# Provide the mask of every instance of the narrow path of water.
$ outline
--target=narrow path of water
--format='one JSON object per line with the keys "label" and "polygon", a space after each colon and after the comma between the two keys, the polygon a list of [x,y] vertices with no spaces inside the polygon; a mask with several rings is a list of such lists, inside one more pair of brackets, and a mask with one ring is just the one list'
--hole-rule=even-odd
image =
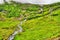
{"label": "narrow path of water", "polygon": [[16,34],[23,32],[23,29],[21,25],[23,25],[21,24],[27,20],[25,18],[25,20],[20,22],[17,26],[19,30],[16,29],[13,33],[14,34],[10,35],[11,36],[7,39],[9,40],[13,40]]}

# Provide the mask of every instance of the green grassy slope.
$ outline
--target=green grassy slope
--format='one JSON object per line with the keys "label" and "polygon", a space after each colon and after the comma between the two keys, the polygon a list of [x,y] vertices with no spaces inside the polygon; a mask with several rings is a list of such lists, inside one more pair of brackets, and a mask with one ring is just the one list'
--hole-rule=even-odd
{"label": "green grassy slope", "polygon": [[[46,39],[55,37],[59,35],[60,35],[60,24],[59,26],[60,22],[60,18],[59,20],[60,14],[60,5],[59,7],[60,3],[53,4],[49,5],[44,5],[43,10],[44,8],[44,12],[42,13],[41,14],[40,6],[38,5],[25,4],[11,3],[13,4],[8,4],[0,5],[0,40],[7,40],[7,39],[13,32],[21,20],[25,20],[23,19],[26,18],[28,20],[22,24],[22,25],[24,32],[17,34],[15,38],[13,39],[16,40],[46,40]],[[51,13],[50,14],[49,9],[52,8],[53,9]]]}
{"label": "green grassy slope", "polygon": [[[32,19],[27,21],[22,26],[24,30],[25,31],[17,35],[17,34],[14,40],[47,40],[49,38],[57,37],[58,35],[60,35],[60,25],[59,24],[60,24],[60,8],[58,8],[58,5],[57,6],[52,6],[53,9],[54,9],[53,11],[51,12],[51,14],[48,14],[49,13],[48,10],[44,12],[42,15],[40,14],[38,16],[40,16],[40,17],[37,17],[36,14],[35,17],[32,16]],[[49,9],[49,8],[46,8],[46,9]],[[55,9],[56,7],[57,9]],[[59,7],[60,7],[60,6]],[[48,15],[47,15],[48,14]],[[36,17],[36,18],[35,18]]]}
{"label": "green grassy slope", "polygon": [[6,40],[7,40],[8,37],[13,33],[16,28],[18,23],[20,22],[18,21],[14,21],[8,18],[9,20],[6,19],[5,21],[0,21],[0,40],[3,40],[1,39]]}
{"label": "green grassy slope", "polygon": [[[51,38],[55,36],[56,37],[56,36],[60,35],[60,25],[59,24],[60,24],[60,21],[59,21],[60,19],[58,19],[60,17],[60,14],[59,13],[60,13],[60,10],[54,11],[57,12],[59,14],[58,16],[48,16],[46,17],[46,16],[40,19],[40,18],[38,18],[31,20],[28,21],[22,25],[24,29],[24,32],[20,34],[16,35],[15,40],[46,40],[47,38]],[[57,12],[58,11],[58,12]]]}
{"label": "green grassy slope", "polygon": [[7,40],[7,39],[14,31],[19,23],[19,21],[14,19],[15,18],[6,18],[4,14],[5,13],[0,12],[0,40]]}

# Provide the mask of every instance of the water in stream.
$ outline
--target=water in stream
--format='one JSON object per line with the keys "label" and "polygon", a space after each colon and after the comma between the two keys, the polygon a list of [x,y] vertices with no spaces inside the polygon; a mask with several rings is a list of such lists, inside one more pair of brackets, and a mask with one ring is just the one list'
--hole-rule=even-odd
{"label": "water in stream", "polygon": [[21,24],[27,20],[25,19],[26,20],[19,22],[21,23],[16,26],[20,29],[18,31],[17,29],[12,33],[14,34],[10,35],[11,36],[7,39],[9,40],[13,40],[16,34],[23,32],[23,29],[21,25],[23,25]]}

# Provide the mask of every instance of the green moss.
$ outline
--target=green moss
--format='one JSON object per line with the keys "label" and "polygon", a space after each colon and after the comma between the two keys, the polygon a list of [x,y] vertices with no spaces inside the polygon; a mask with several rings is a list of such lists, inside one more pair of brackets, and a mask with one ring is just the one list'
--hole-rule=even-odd
{"label": "green moss", "polygon": [[[37,17],[27,21],[26,22],[22,24],[22,26],[24,30],[25,31],[17,35],[16,36],[14,40],[47,40],[48,38],[52,38],[57,36],[60,35],[59,32],[60,34],[60,24],[59,26],[60,22],[59,20],[60,20],[59,18],[60,16],[59,12],[60,14],[60,9],[59,9],[52,11],[51,14],[49,14],[47,13],[49,13],[48,10],[43,13],[43,15],[37,15],[42,17],[38,17],[37,19]],[[54,15],[53,17],[54,14],[59,14],[55,16]],[[48,14],[49,15],[45,15],[47,14]]]}
{"label": "green moss", "polygon": [[8,37],[13,33],[17,26],[18,23],[19,25],[19,21],[15,20],[10,19],[12,18],[8,18],[3,21],[0,21],[0,40],[3,40],[1,39],[6,40],[7,40]]}
{"label": "green moss", "polygon": [[[60,35],[59,32],[60,34],[60,6],[59,5],[60,3],[48,5],[44,5],[44,8],[43,6],[44,11],[45,12],[41,13],[40,6],[38,5],[26,4],[12,3],[13,4],[8,4],[0,5],[0,10],[1,8],[0,13],[0,40],[7,40],[8,37],[12,34],[19,23],[21,21],[17,21],[21,19],[18,18],[25,19],[23,18],[27,18],[27,21],[22,24],[22,25],[24,32],[20,33],[15,36],[14,40],[45,40],[49,38],[55,37],[59,35]],[[50,14],[49,10],[50,8],[54,9]]]}

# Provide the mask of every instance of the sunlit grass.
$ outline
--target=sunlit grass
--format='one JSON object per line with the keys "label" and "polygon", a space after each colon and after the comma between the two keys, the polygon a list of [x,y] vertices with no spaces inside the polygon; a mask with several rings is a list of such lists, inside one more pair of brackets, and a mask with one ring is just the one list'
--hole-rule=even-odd
{"label": "sunlit grass", "polygon": [[7,39],[14,31],[19,23],[20,22],[16,20],[12,20],[12,18],[7,18],[3,21],[0,21],[0,40],[3,40],[1,39],[6,40],[7,40]]}
{"label": "sunlit grass", "polygon": [[[19,4],[13,3],[12,4],[8,4],[0,5],[0,9],[2,10],[0,13],[0,40],[7,40],[10,35],[12,34],[19,23],[22,18],[24,20],[25,17],[27,20],[26,22],[23,22],[22,27],[24,32],[20,33],[19,33],[15,36],[14,40],[46,40],[46,39],[55,37],[59,35],[60,35],[59,32],[60,34],[60,8],[59,10],[60,6],[58,5],[51,5],[51,7],[48,5],[43,7],[44,11],[43,13],[39,13],[41,12],[40,7],[39,5],[23,4]],[[55,9],[56,7],[57,9],[51,12],[51,14],[48,14],[49,12],[49,9],[51,8]],[[48,15],[46,15],[47,13]],[[21,18],[21,19],[20,20],[20,18]]]}
{"label": "sunlit grass", "polygon": [[[37,18],[26,21],[23,25],[22,23],[22,26],[24,30],[25,31],[17,35],[16,36],[14,40],[47,40],[49,38],[58,37],[56,36],[60,35],[60,24],[59,26],[60,22],[59,20],[60,20],[59,18],[60,16],[59,12],[60,14],[60,9],[56,9],[58,10],[53,11],[50,15],[46,16],[47,15]],[[48,13],[47,10],[46,12]],[[45,12],[44,11],[44,13],[45,13]],[[58,15],[55,15],[56,14]],[[53,16],[54,15],[56,16]]]}

